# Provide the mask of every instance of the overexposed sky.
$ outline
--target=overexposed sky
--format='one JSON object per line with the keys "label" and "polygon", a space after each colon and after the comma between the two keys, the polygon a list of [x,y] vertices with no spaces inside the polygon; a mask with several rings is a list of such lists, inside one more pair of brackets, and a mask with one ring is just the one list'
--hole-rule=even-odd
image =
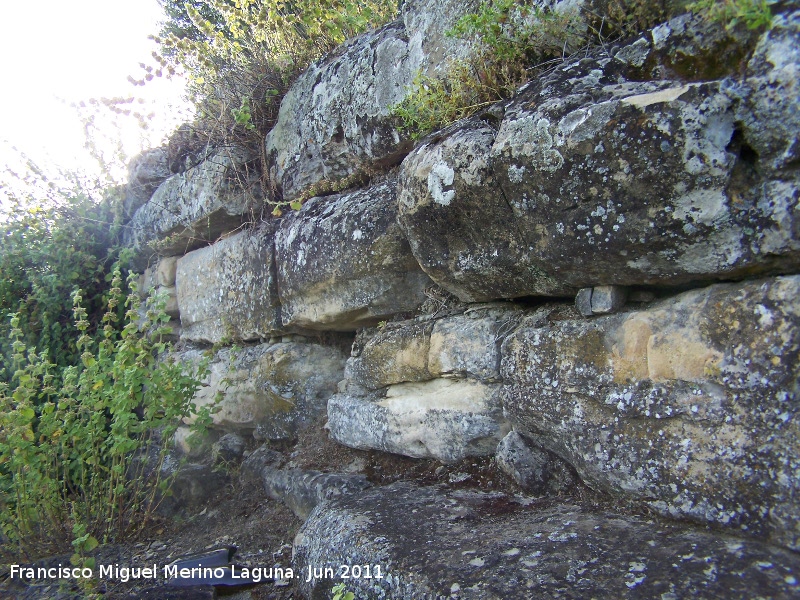
{"label": "overexposed sky", "polygon": [[[153,64],[150,54],[157,46],[146,36],[158,33],[163,14],[157,0],[0,0],[0,67],[3,83],[0,95],[0,166],[16,161],[12,145],[23,151],[48,172],[53,168],[94,170],[98,168],[83,149],[84,135],[80,118],[70,104],[91,99],[136,96],[147,100],[147,104],[137,106],[156,113],[152,132],[142,132],[134,118],[118,119],[119,136],[113,131],[114,127],[106,127],[110,137],[121,137],[129,154],[135,153],[140,147],[159,143],[167,129],[171,129],[186,113],[178,116],[182,83],[178,80],[156,80],[143,87],[135,87],[127,80],[129,75],[141,79],[140,62]],[[105,110],[103,118],[110,119],[112,114]]]}

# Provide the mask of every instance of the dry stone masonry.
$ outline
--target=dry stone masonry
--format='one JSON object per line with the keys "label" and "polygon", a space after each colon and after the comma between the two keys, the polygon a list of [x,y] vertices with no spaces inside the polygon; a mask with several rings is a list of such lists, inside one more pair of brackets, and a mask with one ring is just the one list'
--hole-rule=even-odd
{"label": "dry stone masonry", "polygon": [[[313,197],[281,218],[261,219],[251,156],[231,148],[210,153],[199,165],[170,177],[160,149],[131,165],[129,240],[143,273],[140,289],[164,292],[180,343],[173,356],[189,364],[210,360],[210,375],[195,401],[203,406],[223,397],[209,437],[289,444],[316,419],[326,418],[328,435],[340,445],[455,465],[490,457],[519,487],[516,495],[468,486],[371,485],[364,474],[303,472],[265,448],[247,455],[242,472],[308,520],[295,539],[294,565],[383,564],[386,578],[350,581],[351,589],[369,598],[686,597],[792,597],[800,594],[800,116],[800,9],[795,2],[777,3],[772,28],[735,36],[695,15],[683,14],[631,39],[568,57],[518,90],[515,96],[430,135],[415,146],[389,114],[417,73],[443,73],[449,59],[476,51],[444,33],[477,2],[406,0],[397,21],[352,40],[304,72],[283,101],[277,124],[265,141],[266,169],[280,201],[344,186],[340,193]],[[313,580],[302,589],[309,598],[328,598],[333,581]],[[586,503],[576,489],[606,500]]]}

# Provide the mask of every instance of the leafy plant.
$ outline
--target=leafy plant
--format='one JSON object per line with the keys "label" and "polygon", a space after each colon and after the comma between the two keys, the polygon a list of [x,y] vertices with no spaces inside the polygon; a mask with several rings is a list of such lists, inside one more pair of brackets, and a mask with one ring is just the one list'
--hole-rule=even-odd
{"label": "leafy plant", "polygon": [[[291,84],[310,63],[357,33],[386,22],[396,14],[396,0],[195,0],[185,3],[180,0],[166,0],[164,6],[170,18],[159,36],[153,37],[160,49],[154,53],[155,65],[144,65],[144,77],[133,82],[143,85],[150,78],[181,71],[189,76],[189,94],[197,110],[190,137],[182,133],[184,145],[173,149],[178,156],[202,155],[204,148],[236,145],[251,149],[257,157],[263,154],[263,139],[276,121],[281,101]],[[263,190],[272,190],[262,168]],[[279,209],[289,204],[270,197]],[[175,163],[186,163],[182,158]]]}
{"label": "leafy plant", "polygon": [[[98,202],[76,188],[59,190],[40,200],[34,199],[30,193],[24,195],[13,192],[7,197],[6,211],[0,224],[0,320],[7,325],[10,314],[16,314],[22,341],[28,346],[48,350],[50,360],[60,368],[75,363],[80,353],[76,346],[77,335],[72,318],[72,293],[77,287],[84,290],[84,300],[91,332],[99,325],[103,314],[111,265],[120,257],[116,244],[120,227],[117,206],[110,195]],[[0,380],[8,381],[13,372],[11,341],[7,338],[0,338]],[[27,180],[16,182],[25,187]]]}
{"label": "leafy plant", "polygon": [[333,586],[332,590],[332,600],[354,600],[355,596],[353,592],[348,591],[344,583],[341,582]]}
{"label": "leafy plant", "polygon": [[701,15],[708,20],[724,24],[727,29],[732,29],[741,23],[751,30],[770,27],[772,19],[771,6],[776,4],[776,0],[699,0],[689,5],[689,9],[693,12]]}
{"label": "leafy plant", "polygon": [[[78,363],[58,371],[45,352],[37,353],[25,345],[18,316],[11,319],[14,372],[10,383],[0,383],[0,525],[6,539],[14,543],[21,555],[74,537],[73,546],[79,559],[99,542],[142,529],[168,489],[170,478],[162,468],[168,446],[160,441],[171,438],[180,419],[196,412],[192,399],[208,369],[205,363],[192,370],[163,357],[167,347],[160,337],[167,333],[163,298],[147,308],[143,321],[133,275],[128,281],[132,291],[125,299],[119,266],[114,271],[100,338],[96,343],[88,333],[89,323],[80,292],[74,295],[75,326],[79,335],[76,345],[80,354]],[[123,329],[115,327],[120,305],[126,307]],[[207,409],[198,418],[199,426],[210,421]]]}

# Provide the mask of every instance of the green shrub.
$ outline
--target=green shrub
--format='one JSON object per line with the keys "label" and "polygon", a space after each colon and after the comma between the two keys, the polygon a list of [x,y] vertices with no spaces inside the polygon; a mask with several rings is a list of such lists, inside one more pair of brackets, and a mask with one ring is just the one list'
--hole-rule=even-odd
{"label": "green shrub", "polygon": [[771,6],[776,4],[776,0],[699,0],[688,6],[691,11],[701,15],[706,19],[724,24],[729,30],[742,23],[750,30],[769,27],[772,21]]}
{"label": "green shrub", "polygon": [[[59,190],[46,199],[36,201],[30,193],[25,197],[11,196],[0,226],[0,322],[7,326],[9,315],[16,314],[23,342],[29,347],[49,350],[49,359],[60,368],[75,363],[79,354],[75,343],[78,338],[72,318],[72,293],[77,287],[83,290],[91,332],[99,325],[103,314],[111,266],[118,257],[117,243],[119,216],[110,197],[97,203],[83,192]],[[9,381],[12,351],[9,340],[0,338],[0,380]]]}
{"label": "green shrub", "polygon": [[[235,145],[249,148],[263,160],[263,139],[276,121],[281,100],[294,80],[310,63],[357,33],[386,22],[396,14],[396,0],[193,0],[189,4],[176,0],[168,0],[165,4],[169,18],[160,35],[154,38],[160,48],[154,55],[157,64],[145,67],[146,71],[139,84],[168,72],[183,72],[189,74],[189,94],[196,108],[196,117],[191,125],[192,135],[182,132],[185,147],[175,150],[179,156],[203,155],[204,148]],[[264,188],[268,193],[271,188],[262,169]]]}
{"label": "green shrub", "polygon": [[[11,319],[14,372],[10,382],[0,384],[0,524],[3,534],[21,554],[57,549],[74,537],[73,546],[79,555],[102,542],[143,528],[171,482],[161,468],[168,446],[160,441],[170,439],[180,419],[195,412],[192,399],[208,369],[204,363],[188,373],[184,366],[162,357],[168,346],[160,339],[167,332],[163,298],[148,308],[143,322],[139,319],[140,302],[132,278],[127,302],[121,290],[122,278],[118,266],[114,271],[100,338],[96,343],[88,333],[89,323],[80,292],[74,295],[75,326],[79,336],[75,344],[80,354],[78,364],[58,370],[45,353],[26,347],[18,316]],[[116,326],[119,307],[126,308],[122,330]],[[201,411],[198,428],[209,423],[208,409]]]}

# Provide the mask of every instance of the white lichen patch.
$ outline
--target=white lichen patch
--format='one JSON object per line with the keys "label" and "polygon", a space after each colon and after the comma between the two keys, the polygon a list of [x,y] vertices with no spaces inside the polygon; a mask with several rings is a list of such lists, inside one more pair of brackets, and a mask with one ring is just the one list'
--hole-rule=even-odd
{"label": "white lichen patch", "polygon": [[427,179],[428,190],[435,203],[444,206],[448,206],[455,196],[455,190],[447,188],[453,185],[454,179],[454,171],[450,166],[443,162],[437,162],[431,169]]}

